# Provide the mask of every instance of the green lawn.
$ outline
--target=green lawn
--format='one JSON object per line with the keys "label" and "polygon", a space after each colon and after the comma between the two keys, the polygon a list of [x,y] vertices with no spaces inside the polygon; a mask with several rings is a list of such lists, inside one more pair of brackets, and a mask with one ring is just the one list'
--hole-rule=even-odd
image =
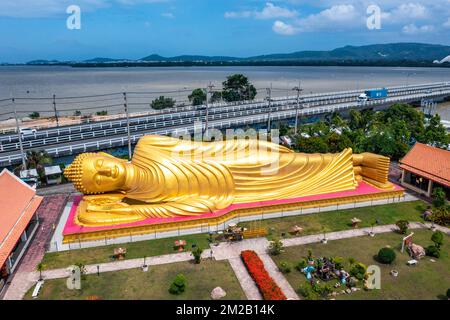
{"label": "green lawn", "polygon": [[[290,237],[289,230],[295,225],[299,225],[305,229],[300,235],[304,235],[321,233],[324,226],[328,231],[337,231],[351,228],[350,219],[354,217],[359,217],[362,221],[359,226],[364,227],[370,226],[375,219],[379,220],[381,224],[391,224],[401,219],[405,219],[411,221],[421,221],[420,215],[426,207],[426,203],[419,201],[384,205],[327,212],[297,216],[263,220],[243,223],[239,224],[244,226],[267,227],[269,230],[268,238],[280,237],[282,233],[286,233],[285,238]],[[209,248],[208,234],[198,234],[177,237],[129,243],[122,245],[113,245],[45,254],[43,261],[47,269],[62,268],[80,262],[86,265],[111,261],[114,248],[121,246],[127,249],[126,259],[140,258],[172,253],[176,252],[173,247],[174,241],[181,238],[186,240],[188,249],[194,243],[203,248]]]}
{"label": "green lawn", "polygon": [[[284,252],[278,256],[274,257],[275,262],[287,261],[294,265],[307,255],[307,250],[311,249],[314,257],[329,257],[340,256],[346,259],[344,270],[350,270],[347,258],[352,257],[366,265],[379,265],[381,269],[381,289],[366,291],[362,290],[351,294],[338,295],[336,299],[442,299],[450,285],[450,260],[449,256],[450,244],[450,236],[445,236],[444,244],[441,250],[441,257],[432,263],[429,257],[422,258],[416,266],[407,266],[405,262],[411,259],[406,252],[400,253],[402,235],[392,232],[391,233],[379,234],[372,238],[368,236],[332,241],[325,244],[320,243],[286,248]],[[392,265],[385,265],[375,262],[374,257],[380,248],[388,245],[395,250],[397,257]],[[308,285],[305,275],[294,269],[285,276],[296,291],[301,285]],[[414,242],[424,247],[432,244],[431,238],[432,232],[428,230],[414,230]],[[394,269],[399,271],[398,277],[394,277],[389,274]],[[329,284],[334,284],[333,279]]]}
{"label": "green lawn", "polygon": [[293,237],[289,233],[292,227],[297,225],[305,229],[298,235],[320,234],[324,227],[328,232],[333,231],[339,231],[352,228],[350,220],[354,217],[358,218],[363,221],[359,225],[359,227],[369,227],[377,218],[382,225],[393,224],[402,219],[410,221],[421,221],[421,215],[428,205],[421,201],[415,201],[413,202],[406,202],[368,207],[318,213],[271,219],[240,223],[239,225],[246,227],[267,227],[269,232],[268,238],[272,239],[277,237],[281,238],[282,233],[285,233],[285,238]]}
{"label": "green lawn", "polygon": [[[66,279],[46,280],[38,299],[56,300],[69,299],[85,299],[89,296],[95,295],[104,300],[116,299],[137,300],[167,300],[171,299],[186,300],[205,300],[210,299],[211,290],[218,286],[222,287],[227,293],[225,299],[240,300],[247,299],[231,267],[227,261],[218,261],[204,260],[198,265],[191,262],[185,262],[154,266],[150,266],[149,271],[145,273],[139,269],[135,269],[113,272],[103,273],[99,275],[88,275],[82,282],[82,290],[68,290],[66,286]],[[180,295],[172,295],[167,291],[177,273],[183,273],[187,280],[186,291]],[[25,299],[30,299],[34,287],[26,294]]]}
{"label": "green lawn", "polygon": [[112,245],[90,248],[58,252],[46,253],[42,261],[47,269],[64,268],[80,262],[86,265],[99,263],[113,261],[112,257],[114,248],[123,247],[127,249],[126,259],[130,259],[147,257],[173,253],[177,252],[174,248],[174,240],[183,239],[187,241],[186,249],[190,249],[193,243],[204,249],[209,247],[208,234],[196,234],[194,235],[185,235],[174,238],[167,238],[144,241],[127,243],[118,245]]}

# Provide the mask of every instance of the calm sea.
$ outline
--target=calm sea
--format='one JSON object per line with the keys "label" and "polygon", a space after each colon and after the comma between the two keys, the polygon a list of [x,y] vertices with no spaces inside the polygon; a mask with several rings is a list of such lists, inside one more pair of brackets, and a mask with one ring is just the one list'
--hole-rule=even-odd
{"label": "calm sea", "polygon": [[[210,81],[219,89],[226,76],[236,73],[241,73],[247,76],[254,85],[259,89],[259,98],[266,94],[264,89],[272,85],[274,96],[285,96],[293,93],[291,89],[300,81],[305,93],[318,92],[326,92],[355,89],[434,82],[450,81],[450,69],[440,68],[349,67],[176,67],[154,68],[90,68],[14,66],[12,67],[0,67],[0,99],[15,97],[50,97],[54,94],[58,97],[84,96],[126,91],[143,91],[147,92],[164,91],[176,91],[170,95],[179,101],[186,100],[187,94],[183,91],[189,91],[198,87],[205,88]],[[17,102],[17,109],[29,110],[31,106]],[[51,105],[35,107],[39,110],[43,110],[52,106]],[[6,111],[7,106],[0,105],[0,113]],[[58,110],[64,110],[65,105],[58,105]]]}

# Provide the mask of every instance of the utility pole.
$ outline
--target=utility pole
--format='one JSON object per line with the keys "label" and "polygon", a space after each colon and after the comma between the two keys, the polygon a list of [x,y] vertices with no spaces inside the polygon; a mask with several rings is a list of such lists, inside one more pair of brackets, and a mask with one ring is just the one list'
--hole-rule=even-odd
{"label": "utility pole", "polygon": [[53,105],[54,111],[57,127],[59,127],[59,120],[57,111],[56,106],[56,96],[57,95],[53,94]]}
{"label": "utility pole", "polygon": [[270,87],[271,88],[266,88],[267,95],[268,105],[268,113],[267,130],[269,134],[271,130],[271,113],[272,109],[271,105],[271,101],[272,83]]}
{"label": "utility pole", "polygon": [[208,86],[207,85],[206,94],[206,107],[205,124],[205,129],[204,134],[205,136],[208,130],[208,126],[209,122],[208,123],[209,111],[209,101],[211,96],[212,90],[214,87],[214,85],[210,82]]}
{"label": "utility pole", "polygon": [[131,138],[130,132],[129,113],[126,92],[123,92],[124,104],[125,112],[126,112],[127,130],[128,148],[129,155],[129,159],[130,161],[132,157]]}
{"label": "utility pole", "polygon": [[303,89],[301,88],[301,84],[300,81],[298,87],[295,87],[291,90],[297,91],[297,102],[296,109],[295,120],[295,124],[294,133],[297,134],[298,122],[298,117],[300,105],[300,94]]}
{"label": "utility pole", "polygon": [[22,136],[19,125],[18,117],[15,104],[15,100],[16,99],[12,98],[11,99],[13,106],[14,113],[16,125],[17,135],[18,133],[19,144],[22,162],[23,168],[23,170],[27,170],[26,158],[25,157],[22,140]]}

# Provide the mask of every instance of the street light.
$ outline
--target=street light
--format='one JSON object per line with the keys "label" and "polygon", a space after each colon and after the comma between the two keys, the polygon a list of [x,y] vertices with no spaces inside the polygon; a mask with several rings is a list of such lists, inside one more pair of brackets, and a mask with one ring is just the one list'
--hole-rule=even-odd
{"label": "street light", "polygon": [[299,107],[300,101],[300,94],[303,89],[301,89],[301,84],[300,81],[298,87],[295,87],[291,90],[297,91],[297,102],[296,109],[295,120],[295,124],[294,133],[297,134],[298,120],[298,116],[300,105]]}

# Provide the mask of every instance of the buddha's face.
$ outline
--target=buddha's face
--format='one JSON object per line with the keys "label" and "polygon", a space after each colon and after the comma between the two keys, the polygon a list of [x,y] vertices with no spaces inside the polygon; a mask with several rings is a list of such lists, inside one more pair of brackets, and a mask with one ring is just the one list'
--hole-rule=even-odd
{"label": "buddha's face", "polygon": [[68,178],[73,181],[76,188],[81,192],[91,194],[102,193],[121,190],[124,185],[126,178],[126,162],[104,153],[99,153],[95,154],[88,154],[82,155],[74,161],[65,173]]}

